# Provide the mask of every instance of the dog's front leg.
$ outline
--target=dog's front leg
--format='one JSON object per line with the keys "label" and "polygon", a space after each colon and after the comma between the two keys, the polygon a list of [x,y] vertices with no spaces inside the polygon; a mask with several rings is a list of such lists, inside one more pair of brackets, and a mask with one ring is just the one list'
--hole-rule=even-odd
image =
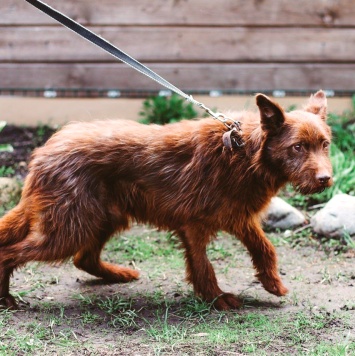
{"label": "dog's front leg", "polygon": [[219,288],[214,270],[206,254],[206,247],[210,239],[209,234],[200,227],[188,227],[184,226],[178,233],[185,249],[185,253],[187,281],[193,285],[195,294],[208,302],[212,302],[217,310],[225,310],[234,309],[239,307],[243,304],[236,296],[230,293],[225,293]]}
{"label": "dog's front leg", "polygon": [[236,234],[247,248],[251,256],[254,266],[257,271],[256,277],[257,277],[267,291],[275,295],[280,296],[287,294],[288,290],[283,284],[279,276],[277,265],[277,258],[275,248],[265,235],[258,221],[251,221],[240,229]]}

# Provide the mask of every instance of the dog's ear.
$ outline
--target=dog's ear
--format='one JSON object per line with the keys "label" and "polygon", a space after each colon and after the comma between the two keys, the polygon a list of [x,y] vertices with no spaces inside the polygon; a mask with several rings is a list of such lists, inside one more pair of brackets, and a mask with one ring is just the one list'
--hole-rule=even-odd
{"label": "dog's ear", "polygon": [[282,108],[275,102],[266,96],[262,94],[257,94],[256,99],[256,103],[259,108],[261,120],[261,126],[264,131],[272,132],[276,132],[283,124],[285,120],[284,116],[284,112]]}
{"label": "dog's ear", "polygon": [[325,93],[321,90],[316,93],[310,97],[308,104],[306,105],[305,110],[314,114],[318,115],[324,120],[326,120],[327,116],[327,99]]}

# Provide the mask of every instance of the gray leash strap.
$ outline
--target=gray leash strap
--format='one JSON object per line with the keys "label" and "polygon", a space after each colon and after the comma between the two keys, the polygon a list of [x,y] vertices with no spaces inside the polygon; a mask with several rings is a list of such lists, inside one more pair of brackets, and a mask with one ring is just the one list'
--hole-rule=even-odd
{"label": "gray leash strap", "polygon": [[203,104],[194,99],[191,95],[188,95],[150,69],[124,52],[113,45],[109,42],[62,13],[43,2],[38,0],[24,0],[32,5],[57,21],[66,27],[92,43],[96,45],[116,58],[170,90],[174,92],[204,110],[215,119],[221,122],[230,130],[224,134],[223,141],[226,147],[231,148],[240,147],[244,145],[241,137],[242,133],[240,125],[240,122],[232,120],[221,113],[216,113],[214,112]]}

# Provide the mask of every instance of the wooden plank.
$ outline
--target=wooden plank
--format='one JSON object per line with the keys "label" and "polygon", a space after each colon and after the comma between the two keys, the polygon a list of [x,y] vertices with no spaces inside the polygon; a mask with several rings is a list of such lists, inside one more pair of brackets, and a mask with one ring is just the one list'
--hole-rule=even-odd
{"label": "wooden plank", "polygon": [[[244,90],[261,91],[278,89],[295,90],[317,90],[321,88],[337,90],[354,90],[355,86],[354,74],[355,70],[355,64],[220,64],[189,64],[173,63],[171,64],[152,64],[150,67],[165,78],[184,90]],[[158,90],[163,88],[150,79],[123,64],[27,64],[0,64],[0,86],[4,88],[48,88],[52,87],[77,88],[118,88],[122,90]]]}
{"label": "wooden plank", "polygon": [[[113,43],[137,59],[148,62],[167,61],[243,62],[247,61],[258,62],[306,62],[310,61],[325,62],[354,62],[355,29],[290,28],[286,31],[282,28],[243,28],[239,27],[217,28],[170,27],[166,28],[156,27],[145,28],[139,27],[93,27],[94,31]],[[37,61],[53,62],[62,61],[70,62],[115,61],[115,59],[70,31],[61,27],[22,27],[18,28],[2,27],[1,31],[0,61],[16,61],[20,62]]]}
{"label": "wooden plank", "polygon": [[[177,0],[122,0],[118,1],[112,0],[103,0],[99,2],[88,0],[46,0],[47,3],[79,21],[85,24],[106,25],[130,25],[134,24],[145,25],[196,25],[219,26],[229,25],[276,26],[355,26],[355,9],[353,0],[299,0],[295,1],[283,0],[262,0],[256,1],[234,0],[220,0],[216,1],[206,0],[181,1]],[[53,20],[40,12],[24,1],[14,0],[1,0],[0,7],[0,24],[53,24]]]}

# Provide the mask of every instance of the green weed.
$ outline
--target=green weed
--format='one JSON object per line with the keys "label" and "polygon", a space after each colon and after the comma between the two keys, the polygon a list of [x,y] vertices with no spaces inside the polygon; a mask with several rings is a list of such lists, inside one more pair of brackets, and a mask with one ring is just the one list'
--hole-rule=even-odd
{"label": "green weed", "polygon": [[98,314],[95,314],[87,310],[88,311],[84,311],[81,315],[81,318],[82,322],[84,325],[91,324],[95,323],[99,321],[100,317]]}
{"label": "green weed", "polygon": [[132,305],[132,301],[121,297],[122,296],[114,295],[114,296],[101,299],[102,298],[98,299],[96,304],[104,311],[109,314],[113,314],[121,311],[124,310],[130,309]]}
{"label": "green weed", "polygon": [[[337,194],[342,193],[353,195],[355,194],[355,166],[354,151],[347,150],[349,151],[342,150],[337,146],[334,143],[331,147],[331,160],[333,168],[333,186],[321,193],[313,195],[313,199],[317,202],[323,202],[328,201],[332,197]],[[354,146],[355,144],[355,137],[354,139]]]}
{"label": "green weed", "polygon": [[348,356],[355,354],[355,344],[354,342],[350,342],[344,341],[346,342],[336,345],[331,344],[333,343],[321,341],[317,346],[316,346],[310,350],[302,354],[309,356]]}
{"label": "green weed", "polygon": [[[8,144],[0,144],[0,152],[13,152],[13,149],[12,145]],[[7,123],[4,121],[0,121],[0,133],[3,130]]]}
{"label": "green weed", "polygon": [[143,109],[139,114],[141,118],[141,122],[146,124],[153,123],[163,125],[165,124],[179,121],[183,119],[191,119],[197,117],[197,113],[194,109],[192,103],[187,103],[185,99],[182,98],[176,94],[172,94],[170,97],[162,96],[157,96],[149,98],[143,102]]}
{"label": "green weed", "polygon": [[200,322],[204,322],[211,313],[214,308],[212,303],[208,303],[200,299],[193,295],[182,299],[179,306],[179,314],[185,319],[191,320],[194,319]]}
{"label": "green weed", "polygon": [[211,260],[223,260],[227,259],[233,255],[230,249],[226,248],[226,246],[218,240],[213,241],[208,245],[207,252],[208,255]]}
{"label": "green weed", "polygon": [[169,255],[176,249],[168,243],[167,239],[163,240],[166,236],[152,236],[143,234],[141,235],[132,237],[132,236],[127,237],[127,236],[122,235],[115,239],[112,239],[109,243],[106,250],[110,253],[114,252],[120,254],[124,260],[132,261],[145,261],[148,259]]}
{"label": "green weed", "polygon": [[156,320],[153,325],[147,328],[146,331],[149,337],[156,341],[160,343],[166,343],[170,344],[173,349],[174,345],[185,340],[188,335],[188,330],[185,324],[182,322],[175,324],[169,324],[169,307],[167,306],[163,315],[162,316],[157,313]]}
{"label": "green weed", "polygon": [[73,295],[73,298],[79,301],[82,308],[95,305],[98,299],[99,298],[95,295],[91,295],[75,294],[77,295]]}
{"label": "green weed", "polygon": [[98,299],[97,305],[98,305],[100,309],[111,316],[111,320],[108,324],[114,327],[127,328],[137,327],[136,319],[138,318],[137,313],[132,306],[132,299],[126,299],[120,296],[115,295],[111,297],[107,297],[103,299]]}
{"label": "green weed", "polygon": [[348,232],[344,232],[343,239],[346,246],[351,249],[355,249],[355,239],[350,236]]}
{"label": "green weed", "polygon": [[33,321],[23,325],[19,325],[15,328],[9,326],[5,329],[0,329],[0,355],[16,355],[29,354],[42,355],[46,354],[45,350],[54,346],[57,345],[64,349],[68,350],[73,347],[78,347],[78,341],[73,337],[74,333],[72,331],[68,332],[61,330],[57,332],[54,331],[53,324],[49,323],[50,324]]}
{"label": "green weed", "polygon": [[[0,169],[0,177],[10,177],[14,175],[15,171],[12,167],[1,166]],[[1,152],[1,148],[0,150]]]}
{"label": "green weed", "polygon": [[121,296],[117,295],[102,297],[79,294],[73,297],[80,301],[82,310],[81,317],[82,322],[84,325],[89,324],[96,323],[103,320],[97,313],[94,313],[86,308],[90,307],[93,308],[97,307],[107,315],[109,316],[110,320],[108,323],[109,326],[122,328],[135,327],[137,326],[136,320],[139,318],[136,311],[132,305],[132,299],[127,299]]}
{"label": "green weed", "polygon": [[281,246],[286,244],[292,247],[298,247],[296,246],[307,247],[311,247],[317,249],[323,250],[326,254],[326,255],[343,253],[355,248],[355,241],[353,237],[346,233],[340,238],[333,238],[316,236],[313,232],[310,225],[307,225],[299,229],[292,231],[288,231],[287,234],[281,234],[281,232],[271,232],[267,235],[271,241],[276,247]]}

